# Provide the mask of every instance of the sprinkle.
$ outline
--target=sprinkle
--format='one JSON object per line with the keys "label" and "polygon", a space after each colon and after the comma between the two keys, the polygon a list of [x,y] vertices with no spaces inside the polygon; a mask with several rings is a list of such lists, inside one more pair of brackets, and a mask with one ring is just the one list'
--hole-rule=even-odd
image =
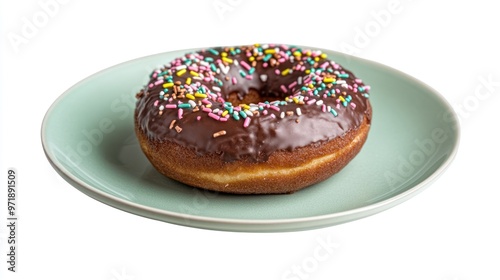
{"label": "sprinkle", "polygon": [[172,129],[174,126],[176,122],[175,118],[174,120],[172,120],[169,126],[169,129]]}
{"label": "sprinkle", "polygon": [[260,78],[262,82],[266,82],[267,80],[267,75],[263,74],[259,76],[261,77]]}
{"label": "sprinkle", "polygon": [[194,95],[195,97],[202,98],[207,98],[207,95],[203,93],[196,92]]}
{"label": "sprinkle", "polygon": [[244,120],[244,124],[243,125],[245,128],[249,126],[251,120],[252,119],[248,117]]}
{"label": "sprinkle", "polygon": [[182,107],[181,109],[180,107],[178,110],[178,119],[182,119],[183,111]]}
{"label": "sprinkle", "polygon": [[193,76],[198,77],[199,75],[200,74],[194,71],[190,71],[190,74]]}
{"label": "sprinkle", "polygon": [[208,112],[208,116],[216,120],[219,120],[220,118],[221,117],[211,112],[209,114]]}
{"label": "sprinkle", "polygon": [[216,138],[220,136],[226,135],[226,131],[224,130],[220,130],[222,131],[219,131],[213,134],[213,138]]}
{"label": "sprinkle", "polygon": [[163,84],[164,89],[165,88],[169,88],[174,86],[174,83],[170,82],[171,83],[167,83]]}
{"label": "sprinkle", "polygon": [[239,113],[241,117],[246,118],[247,118],[247,114],[243,111],[240,111]]}
{"label": "sprinkle", "polygon": [[175,130],[178,132],[176,133],[180,133],[182,130],[182,128],[176,125],[175,128]]}
{"label": "sprinkle", "polygon": [[283,85],[280,86],[280,87],[283,92],[286,93],[287,92],[287,88]]}
{"label": "sprinkle", "polygon": [[183,69],[179,71],[175,74],[180,77],[181,76],[187,72],[187,70],[185,69]]}
{"label": "sprinkle", "polygon": [[296,108],[296,113],[298,116],[302,115],[301,109],[300,108]]}
{"label": "sprinkle", "polygon": [[247,64],[243,59],[240,63],[246,70],[250,70],[251,68],[251,66]]}

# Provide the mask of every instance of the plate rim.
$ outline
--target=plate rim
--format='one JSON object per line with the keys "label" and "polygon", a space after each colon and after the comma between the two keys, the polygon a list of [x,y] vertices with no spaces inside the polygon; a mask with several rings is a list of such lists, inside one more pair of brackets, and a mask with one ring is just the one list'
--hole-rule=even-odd
{"label": "plate rim", "polygon": [[[57,97],[50,106],[44,116],[41,127],[41,143],[45,154],[49,162],[59,175],[71,185],[85,194],[105,204],[133,214],[178,225],[214,230],[253,232],[277,232],[306,230],[331,226],[367,217],[386,210],[407,200],[419,193],[444,173],[456,157],[460,144],[461,127],[457,113],[446,99],[437,90],[420,80],[406,73],[384,64],[378,62],[328,49],[314,48],[365,63],[370,63],[394,73],[401,75],[425,88],[435,96],[448,110],[455,126],[452,131],[455,142],[446,160],[430,175],[421,182],[398,194],[368,205],[343,211],[326,214],[304,217],[277,219],[252,219],[220,218],[196,215],[161,209],[126,200],[100,190],[78,178],[54,157],[50,151],[47,141],[47,129],[50,116],[66,96],[70,95],[73,89],[93,78],[119,66],[157,56],[172,53],[179,53],[193,51],[201,48],[191,49],[173,50],[140,57],[122,62],[103,69],[86,77],[70,87]],[[191,222],[182,224],[179,219]],[[300,45],[295,45],[304,48],[313,48]]]}

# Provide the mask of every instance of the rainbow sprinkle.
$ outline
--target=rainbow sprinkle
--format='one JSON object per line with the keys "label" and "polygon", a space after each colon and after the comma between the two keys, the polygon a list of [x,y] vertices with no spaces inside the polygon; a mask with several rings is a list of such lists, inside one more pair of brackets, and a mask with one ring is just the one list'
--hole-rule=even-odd
{"label": "rainbow sprinkle", "polygon": [[[304,111],[299,107],[291,110],[285,106],[293,103],[299,106],[309,106],[335,117],[339,115],[340,110],[355,110],[357,106],[349,92],[356,93],[365,98],[369,98],[370,86],[364,85],[360,79],[356,78],[345,72],[339,64],[327,59],[327,54],[319,50],[302,49],[297,47],[291,46],[267,44],[256,44],[252,46],[236,47],[225,49],[213,48],[200,52],[187,54],[156,70],[151,75],[151,82],[147,85],[146,90],[158,95],[158,99],[154,101],[154,106],[158,108],[158,114],[162,115],[164,110],[177,109],[177,120],[182,119],[186,113],[197,112],[205,114],[205,118],[214,121],[236,121],[246,128],[252,124],[252,120],[260,116],[269,116],[277,120],[289,117],[295,117],[297,124]],[[285,97],[281,100],[265,101],[254,104],[241,104],[235,105],[225,100],[221,92],[224,85],[236,85],[243,80],[257,80],[265,83],[275,75],[284,78],[294,74],[297,78],[290,83],[277,85],[279,90]],[[169,128],[181,133],[182,129],[174,120],[169,124]],[[258,65],[265,69],[270,68],[270,76],[255,71]],[[224,129],[213,134],[214,139],[228,134]],[[335,106],[326,106],[323,101],[332,98],[335,102]],[[280,65],[291,61],[292,66],[283,69]],[[203,115],[195,117],[198,121],[204,119]],[[230,76],[229,72],[238,74]]]}

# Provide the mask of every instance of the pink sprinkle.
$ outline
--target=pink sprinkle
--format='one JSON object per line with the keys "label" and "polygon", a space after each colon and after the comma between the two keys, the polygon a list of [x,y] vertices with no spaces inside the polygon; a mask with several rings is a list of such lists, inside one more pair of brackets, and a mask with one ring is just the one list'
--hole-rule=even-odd
{"label": "pink sprinkle", "polygon": [[316,102],[316,100],[314,99],[310,99],[312,100],[307,101],[307,105],[310,105]]}
{"label": "pink sprinkle", "polygon": [[279,75],[281,73],[279,69],[276,69],[275,72],[276,75]]}
{"label": "pink sprinkle", "polygon": [[281,63],[284,63],[286,61],[284,57],[282,57],[279,59],[277,60]]}
{"label": "pink sprinkle", "polygon": [[365,91],[369,91],[371,88],[369,85],[365,85],[364,87]]}
{"label": "pink sprinkle", "polygon": [[291,83],[291,84],[287,87],[291,89],[292,88],[297,85],[297,81],[295,81]]}
{"label": "pink sprinkle", "polygon": [[352,108],[353,109],[357,108],[356,107],[356,104],[351,102],[350,105]]}
{"label": "pink sprinkle", "polygon": [[250,122],[251,119],[248,117],[247,118],[246,117],[243,125],[245,128],[249,126]]}
{"label": "pink sprinkle", "polygon": [[159,80],[155,82],[154,85],[156,86],[163,83],[165,81],[161,80]]}
{"label": "pink sprinkle", "polygon": [[159,101],[157,99],[154,103],[155,108],[157,106],[158,106]]}
{"label": "pink sprinkle", "polygon": [[219,120],[220,118],[221,117],[213,113],[208,113],[208,116],[216,120]]}
{"label": "pink sprinkle", "polygon": [[324,103],[322,106],[322,112],[326,112],[326,106]]}
{"label": "pink sprinkle", "polygon": [[287,88],[283,85],[280,86],[280,87],[285,94],[287,92]]}
{"label": "pink sprinkle", "polygon": [[237,80],[236,77],[232,77],[232,81],[233,85],[237,84]]}
{"label": "pink sprinkle", "polygon": [[337,104],[336,107],[338,109],[340,109],[340,104]]}
{"label": "pink sprinkle", "polygon": [[221,121],[225,122],[229,119],[226,117],[222,117],[218,120]]}
{"label": "pink sprinkle", "polygon": [[358,78],[356,78],[355,81],[357,83],[362,83],[362,80]]}
{"label": "pink sprinkle", "polygon": [[251,66],[247,64],[244,60],[241,60],[240,63],[245,69],[250,70],[251,68]]}
{"label": "pink sprinkle", "polygon": [[335,91],[336,93],[340,93],[340,89],[338,88],[336,88]]}
{"label": "pink sprinkle", "polygon": [[328,62],[324,62],[320,67],[321,68],[326,68],[328,66]]}
{"label": "pink sprinkle", "polygon": [[247,51],[246,54],[247,58],[248,57],[252,56],[251,52]]}
{"label": "pink sprinkle", "polygon": [[254,79],[253,78],[253,76],[251,75],[247,75],[246,74],[245,79],[250,80]]}
{"label": "pink sprinkle", "polygon": [[177,105],[175,104],[169,104],[165,105],[165,108],[172,109],[178,108],[177,107]]}
{"label": "pink sprinkle", "polygon": [[275,110],[276,111],[280,111],[280,108],[274,105],[272,105],[268,108]]}
{"label": "pink sprinkle", "polygon": [[206,99],[202,99],[202,103],[206,105],[212,104],[209,100],[205,98]]}
{"label": "pink sprinkle", "polygon": [[196,120],[197,118],[197,121],[200,121],[201,120],[201,116],[197,116]]}
{"label": "pink sprinkle", "polygon": [[155,85],[152,83],[151,83],[147,86],[150,88],[151,88]]}
{"label": "pink sprinkle", "polygon": [[262,113],[263,115],[267,115],[268,113],[268,111],[267,110],[263,110]]}
{"label": "pink sprinkle", "polygon": [[300,68],[300,71],[304,71],[306,68],[307,67],[303,66]]}
{"label": "pink sprinkle", "polygon": [[263,68],[267,68],[268,64],[269,63],[265,62],[262,64]]}
{"label": "pink sprinkle", "polygon": [[271,118],[275,119],[276,117],[274,113],[272,113],[271,116]]}
{"label": "pink sprinkle", "polygon": [[178,110],[178,119],[182,119],[183,111],[182,107],[181,109],[180,107]]}
{"label": "pink sprinkle", "polygon": [[208,113],[211,113],[212,111],[212,109],[210,108],[205,107],[201,110]]}
{"label": "pink sprinkle", "polygon": [[157,72],[153,73],[153,74],[152,78],[156,78],[158,75],[158,73]]}

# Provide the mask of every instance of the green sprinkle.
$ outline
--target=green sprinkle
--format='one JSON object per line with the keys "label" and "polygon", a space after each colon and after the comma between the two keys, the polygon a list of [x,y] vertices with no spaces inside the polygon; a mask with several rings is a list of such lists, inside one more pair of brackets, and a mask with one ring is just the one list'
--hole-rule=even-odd
{"label": "green sprinkle", "polygon": [[340,78],[348,78],[349,76],[349,74],[345,73],[341,74],[336,75]]}
{"label": "green sprinkle", "polygon": [[212,57],[205,57],[204,60],[208,62],[213,62],[214,61]]}
{"label": "green sprinkle", "polygon": [[267,62],[272,56],[272,54],[267,54],[263,59],[264,62]]}
{"label": "green sprinkle", "polygon": [[331,107],[330,111],[336,118],[338,115],[338,113],[332,108]]}
{"label": "green sprinkle", "polygon": [[209,49],[208,51],[214,55],[219,55],[219,52],[217,50],[213,49]]}
{"label": "green sprinkle", "polygon": [[254,73],[255,69],[254,67],[253,67],[249,69],[248,72],[250,75]]}
{"label": "green sprinkle", "polygon": [[188,103],[182,103],[178,105],[178,108],[191,108],[191,105]]}
{"label": "green sprinkle", "polygon": [[232,115],[235,120],[239,120],[240,118],[237,112],[235,110]]}
{"label": "green sprinkle", "polygon": [[364,87],[360,87],[362,86],[358,87],[358,91],[363,92],[365,91]]}
{"label": "green sprinkle", "polygon": [[247,76],[246,75],[246,74],[243,70],[239,70],[240,75],[243,77]]}
{"label": "green sprinkle", "polygon": [[243,111],[241,111],[238,113],[242,116],[240,117],[247,118],[247,114]]}

